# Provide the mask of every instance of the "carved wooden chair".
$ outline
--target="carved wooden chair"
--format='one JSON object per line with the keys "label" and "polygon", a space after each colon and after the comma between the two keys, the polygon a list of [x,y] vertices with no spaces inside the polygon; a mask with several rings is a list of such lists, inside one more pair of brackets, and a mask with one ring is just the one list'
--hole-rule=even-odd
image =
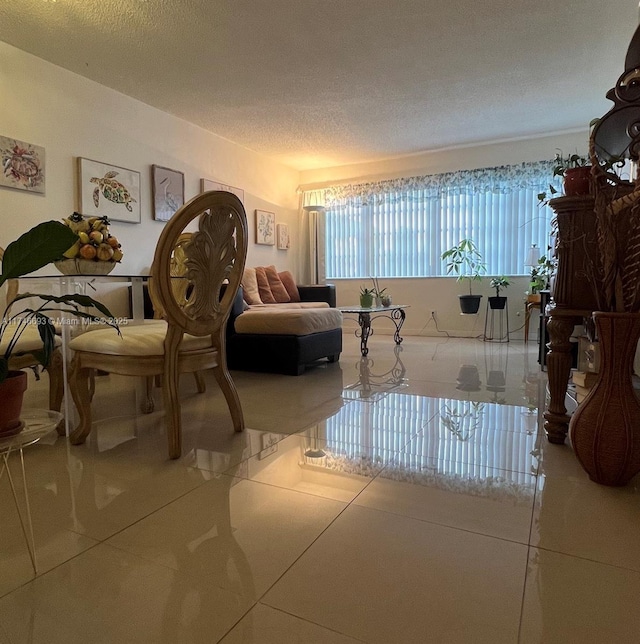
{"label": "carved wooden chair", "polygon": [[[238,198],[227,192],[213,191],[199,195],[180,208],[164,228],[157,245],[151,271],[150,294],[155,310],[161,311],[164,322],[122,327],[120,337],[111,330],[97,330],[74,338],[68,345],[75,353],[70,378],[70,389],[80,417],[79,424],[70,437],[72,444],[83,443],[91,430],[91,396],[89,379],[92,368],[123,375],[150,377],[161,376],[169,446],[169,456],[177,459],[181,454],[181,419],[178,384],[180,374],[212,369],[229,407],[235,431],[244,430],[244,420],[237,392],[226,365],[225,327],[244,269],[247,246],[246,212]],[[177,246],[184,254],[188,273],[184,279],[187,286],[182,297],[171,276]],[[177,244],[185,228],[198,218],[198,228],[187,243]]]}
{"label": "carved wooden chair", "polygon": [[[30,325],[21,335],[13,351],[8,365],[10,370],[19,370],[27,368],[36,368],[41,364],[36,355],[44,347],[36,325]],[[45,368],[49,378],[49,409],[56,411],[60,411],[64,394],[63,360],[61,348],[61,339],[56,337],[54,350],[51,355],[49,365]],[[3,312],[7,306],[7,314],[10,314],[10,306],[19,292],[19,281],[14,278],[6,281],[5,307],[2,307]],[[0,351],[4,351],[10,337],[5,337],[0,347]],[[59,433],[64,434],[64,421],[58,427]],[[4,255],[4,249],[0,247],[0,262]]]}

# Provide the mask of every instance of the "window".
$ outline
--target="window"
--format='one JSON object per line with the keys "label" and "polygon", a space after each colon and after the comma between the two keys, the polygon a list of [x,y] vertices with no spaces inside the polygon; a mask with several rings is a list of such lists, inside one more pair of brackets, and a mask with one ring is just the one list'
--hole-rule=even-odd
{"label": "window", "polygon": [[348,186],[338,186],[324,190],[326,209],[326,278],[411,277],[429,277],[446,275],[446,268],[440,257],[443,252],[465,238],[473,239],[484,257],[489,275],[525,275],[524,259],[532,243],[545,250],[548,246],[552,212],[549,207],[539,207],[537,194],[547,189],[552,180],[552,162],[540,162]]}

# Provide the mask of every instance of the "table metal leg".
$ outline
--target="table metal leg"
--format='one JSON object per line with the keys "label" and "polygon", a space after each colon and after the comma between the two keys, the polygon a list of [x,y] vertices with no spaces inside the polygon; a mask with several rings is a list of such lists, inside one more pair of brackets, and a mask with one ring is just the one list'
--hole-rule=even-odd
{"label": "table metal leg", "polygon": [[394,336],[394,340],[396,344],[402,343],[403,339],[400,335],[400,331],[404,323],[405,319],[405,311],[402,309],[394,309],[391,313],[391,318],[395,325],[396,329]]}
{"label": "table metal leg", "polygon": [[17,496],[14,482],[11,473],[8,460],[12,450],[8,450],[3,456],[3,469],[0,473],[0,479],[4,470],[6,470],[8,479],[12,492],[15,505],[33,568],[35,574],[37,574],[37,566],[35,542],[31,515],[23,452],[22,448],[19,448],[22,478],[25,500],[26,516],[27,526],[26,526]]}
{"label": "table metal leg", "polygon": [[367,342],[369,337],[372,333],[371,324],[371,318],[370,313],[366,312],[360,312],[358,320],[360,328],[361,352],[362,356],[367,356],[368,352]]}

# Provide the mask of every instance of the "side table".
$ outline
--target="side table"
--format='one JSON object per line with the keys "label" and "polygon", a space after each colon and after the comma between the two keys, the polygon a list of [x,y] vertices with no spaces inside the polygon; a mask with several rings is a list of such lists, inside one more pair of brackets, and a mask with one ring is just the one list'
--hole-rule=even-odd
{"label": "side table", "polygon": [[361,339],[361,352],[362,356],[367,356],[368,352],[367,342],[369,337],[373,332],[371,324],[373,320],[381,317],[385,317],[392,320],[396,328],[394,335],[394,340],[397,345],[401,344],[404,339],[400,336],[400,332],[405,320],[405,313],[404,309],[409,308],[409,305],[392,305],[388,307],[372,307],[366,308],[358,306],[348,307],[338,307],[342,313],[357,314],[359,327],[354,334]]}
{"label": "side table", "polygon": [[[2,461],[0,467],[0,481],[6,471],[24,537],[35,574],[37,574],[37,566],[35,544],[27,485],[23,449],[36,443],[45,435],[55,428],[64,416],[60,413],[51,410],[29,409],[22,412],[21,420],[24,424],[24,429],[17,434],[0,439],[0,457]],[[17,451],[19,453],[25,502],[24,516],[17,497],[15,485],[9,465],[9,458],[12,453]]]}

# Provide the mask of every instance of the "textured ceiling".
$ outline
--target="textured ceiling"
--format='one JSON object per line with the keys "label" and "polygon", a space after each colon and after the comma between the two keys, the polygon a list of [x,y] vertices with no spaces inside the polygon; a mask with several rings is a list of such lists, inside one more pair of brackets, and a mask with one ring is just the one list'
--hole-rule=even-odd
{"label": "textured ceiling", "polygon": [[638,0],[318,0],[26,0],[0,3],[0,40],[198,125],[225,138],[302,170],[401,156],[439,148],[538,135],[586,127],[591,119],[601,115],[612,105],[603,97],[622,72],[626,50],[638,20]]}

